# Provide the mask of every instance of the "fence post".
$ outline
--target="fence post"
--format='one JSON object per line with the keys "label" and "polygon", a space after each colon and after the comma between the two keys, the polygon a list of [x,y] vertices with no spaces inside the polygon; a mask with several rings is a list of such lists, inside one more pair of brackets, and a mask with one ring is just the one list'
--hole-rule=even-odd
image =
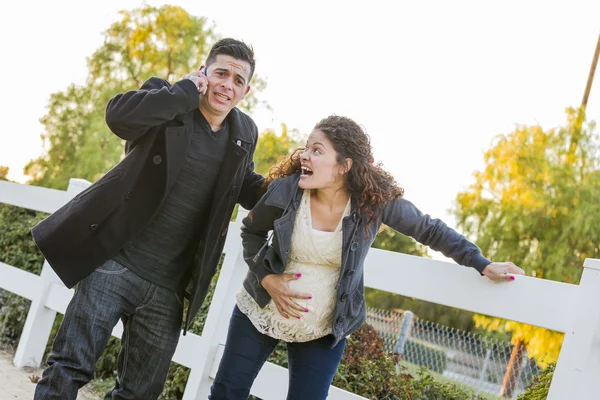
{"label": "fence post", "polygon": [[209,376],[220,344],[224,344],[229,324],[230,316],[236,302],[235,294],[241,287],[243,279],[247,272],[247,268],[242,253],[240,233],[242,219],[247,215],[247,211],[240,208],[235,223],[230,224],[224,250],[225,256],[202,333],[202,345],[198,350],[197,358],[199,363],[191,369],[182,400],[207,400],[212,382]]}
{"label": "fence post", "polygon": [[413,323],[414,317],[414,313],[410,311],[404,311],[404,315],[403,317],[399,335],[395,347],[393,351],[401,355],[404,355],[404,347],[407,340],[410,335]]}
{"label": "fence post", "polygon": [[600,259],[585,259],[584,268],[578,290],[578,295],[573,305],[572,321],[571,328],[566,332],[550,388],[548,400],[578,399],[577,400],[597,399],[597,383],[600,373]]}
{"label": "fence post", "polygon": [[490,361],[492,352],[490,348],[487,348],[485,357],[481,373],[480,374],[477,385],[476,395],[477,395],[481,392],[480,391],[483,386],[486,376],[487,370],[489,366]]}
{"label": "fence post", "polygon": [[[52,269],[45,259],[40,276],[42,283],[42,289],[36,298],[32,300],[27,316],[26,321],[17,348],[13,362],[15,366],[20,367],[30,366],[31,367],[39,367],[49,338],[56,314],[56,311],[49,309],[44,306],[50,289],[53,284],[62,284],[59,278]],[[90,185],[90,182],[80,179],[71,179],[67,191],[70,198],[74,197],[78,193]]]}

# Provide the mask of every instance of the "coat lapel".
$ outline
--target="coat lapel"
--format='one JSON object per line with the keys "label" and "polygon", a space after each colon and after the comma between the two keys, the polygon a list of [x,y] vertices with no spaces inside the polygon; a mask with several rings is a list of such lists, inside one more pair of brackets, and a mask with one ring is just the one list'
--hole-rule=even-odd
{"label": "coat lapel", "polygon": [[191,138],[193,127],[193,119],[189,117],[184,120],[182,125],[174,126],[170,126],[165,129],[165,145],[166,151],[167,173],[166,193],[169,193],[178,176],[185,161],[185,157],[188,149],[191,143]]}

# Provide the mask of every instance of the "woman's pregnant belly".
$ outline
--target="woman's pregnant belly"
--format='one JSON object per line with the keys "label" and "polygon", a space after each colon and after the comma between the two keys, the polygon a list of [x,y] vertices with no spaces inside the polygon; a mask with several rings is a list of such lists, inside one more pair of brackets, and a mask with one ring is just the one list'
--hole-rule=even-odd
{"label": "woman's pregnant belly", "polygon": [[292,300],[309,311],[301,313],[301,320],[306,323],[312,322],[318,325],[325,323],[331,324],[331,316],[335,306],[336,290],[335,288],[338,282],[340,269],[338,268],[290,261],[285,272],[296,274],[301,274],[300,278],[288,282],[288,286],[292,291],[311,296],[311,299],[299,299],[295,298]]}

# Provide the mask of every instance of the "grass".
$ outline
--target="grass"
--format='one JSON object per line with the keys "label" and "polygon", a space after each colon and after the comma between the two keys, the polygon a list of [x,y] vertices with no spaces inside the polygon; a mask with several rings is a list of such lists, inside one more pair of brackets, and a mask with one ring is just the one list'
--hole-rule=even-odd
{"label": "grass", "polygon": [[108,391],[114,387],[115,382],[114,378],[108,378],[106,379],[95,379],[91,381],[88,386],[92,391],[100,396],[99,398],[104,398],[104,396]]}

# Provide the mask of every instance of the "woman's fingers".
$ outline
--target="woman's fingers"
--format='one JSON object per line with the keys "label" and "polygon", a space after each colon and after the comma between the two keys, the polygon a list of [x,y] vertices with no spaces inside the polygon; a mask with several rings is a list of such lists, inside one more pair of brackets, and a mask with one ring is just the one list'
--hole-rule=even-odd
{"label": "woman's fingers", "polygon": [[281,315],[285,317],[285,318],[292,317],[299,319],[301,317],[301,313],[308,312],[308,309],[299,305],[293,301],[289,297],[279,296],[273,299],[275,301],[277,308]]}
{"label": "woman's fingers", "polygon": [[283,307],[277,302],[276,303],[276,307],[279,313],[285,318],[289,318],[288,314],[284,311]]}
{"label": "woman's fingers", "polygon": [[299,305],[292,300],[292,299],[289,298],[285,300],[286,308],[288,312],[288,314],[300,318],[300,313],[308,312],[306,308]]}
{"label": "woman's fingers", "polygon": [[509,266],[509,273],[512,273],[518,275],[525,275],[525,271],[521,268],[517,266],[511,262]]}
{"label": "woman's fingers", "polygon": [[515,275],[525,275],[524,270],[520,268],[511,262],[494,262],[485,267],[482,273],[487,277],[492,280],[502,280],[511,281],[515,280]]}
{"label": "woman's fingers", "polygon": [[312,299],[311,295],[306,293],[296,292],[289,289],[288,282],[294,280],[300,279],[302,274],[288,273],[275,275],[275,274],[265,276],[261,282],[261,284],[271,296],[280,314],[285,318],[293,317],[300,319],[302,313],[308,312],[307,308],[300,305],[293,300],[296,299]]}

